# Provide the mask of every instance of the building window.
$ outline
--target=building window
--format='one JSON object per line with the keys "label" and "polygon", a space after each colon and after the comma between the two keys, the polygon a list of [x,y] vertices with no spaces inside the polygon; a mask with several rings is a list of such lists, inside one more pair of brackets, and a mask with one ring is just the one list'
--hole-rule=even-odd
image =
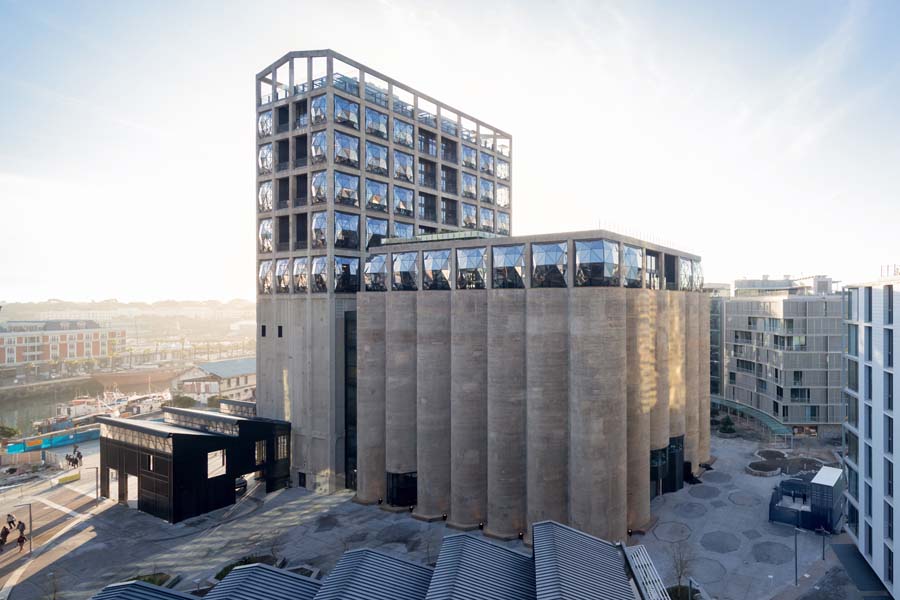
{"label": "building window", "polygon": [[327,212],[312,212],[311,225],[311,248],[316,249],[327,248]]}
{"label": "building window", "polygon": [[271,143],[259,146],[258,153],[258,172],[261,174],[267,174],[272,172],[274,159],[273,154],[273,148]]}
{"label": "building window", "polygon": [[872,331],[872,327],[867,325],[864,329],[864,335],[865,357],[864,357],[866,361],[872,361],[873,348]]}
{"label": "building window", "polygon": [[382,239],[387,237],[388,224],[388,220],[370,217],[366,217],[366,246],[367,248],[374,244],[375,245],[380,245]]}
{"label": "building window", "polygon": [[[282,325],[278,325],[277,328],[277,336],[278,338],[282,338],[283,336],[283,327]],[[230,381],[229,379],[229,383],[230,385]]]}
{"label": "building window", "polygon": [[423,251],[423,290],[447,290],[451,289],[449,280],[450,276],[450,250]]}
{"label": "building window", "polygon": [[357,258],[334,256],[334,268],[335,272],[334,279],[334,291],[337,293],[356,293],[359,288],[359,279],[358,275],[359,259]]}
{"label": "building window", "polygon": [[679,262],[680,266],[679,271],[679,290],[692,290],[694,281],[693,272],[693,262],[689,259],[683,258],[679,258]]}
{"label": "building window", "polygon": [[334,247],[359,250],[359,215],[344,213],[335,211],[334,216]]}
{"label": "building window", "polygon": [[392,256],[393,260],[392,271],[392,289],[395,291],[415,291],[418,289],[417,280],[417,266],[418,252],[407,252],[405,253],[394,253]]}
{"label": "building window", "polygon": [[273,208],[273,183],[270,179],[269,181],[265,181],[260,184],[258,190],[258,212],[264,212],[271,211]]}
{"label": "building window", "polygon": [[365,179],[366,193],[366,205],[367,209],[384,212],[388,212],[388,184],[369,179]]}
{"label": "building window", "polygon": [[326,293],[328,290],[328,272],[327,257],[323,256],[317,256],[312,259],[311,268],[311,291],[314,293]]}
{"label": "building window", "polygon": [[414,216],[414,194],[413,190],[408,189],[397,186],[393,186],[394,208],[394,214],[410,217]]}
{"label": "building window", "polygon": [[463,145],[462,150],[462,166],[472,169],[477,169],[477,151],[473,148]]}
{"label": "building window", "polygon": [[575,241],[575,258],[576,262],[575,287],[596,286],[619,286],[619,248],[618,243],[605,240],[595,240],[593,241]]}
{"label": "building window", "polygon": [[493,156],[484,152],[479,152],[479,170],[490,175],[494,175],[494,161]]}
{"label": "building window", "polygon": [[893,317],[894,293],[893,285],[886,285],[884,288],[885,325],[893,325]]}
{"label": "building window", "polygon": [[865,513],[865,516],[870,517],[872,516],[872,490],[870,485],[867,482],[864,486]]}
{"label": "building window", "polygon": [[420,126],[418,133],[418,148],[419,152],[433,156],[437,156],[437,140],[435,134],[423,129]]}
{"label": "building window", "polygon": [[[260,261],[258,273],[258,278],[259,292],[263,294],[270,294],[272,291],[273,280],[272,267],[272,261],[270,260]],[[70,344],[69,349],[70,356],[73,352],[73,351]]]}
{"label": "building window", "polygon": [[359,104],[345,99],[336,95],[334,97],[334,118],[335,122],[347,127],[359,130]]}
{"label": "building window", "polygon": [[481,207],[480,212],[480,230],[487,232],[494,232],[494,211],[488,208]]}
{"label": "building window", "polygon": [[393,237],[404,239],[409,239],[413,238],[414,234],[414,228],[412,224],[398,221],[395,221],[393,225]]}
{"label": "building window", "polygon": [[885,429],[884,433],[885,443],[885,452],[889,453],[893,453],[893,421],[892,417],[885,415],[884,418],[884,425]]}
{"label": "building window", "polygon": [[414,147],[414,126],[395,118],[393,125],[393,139],[394,143],[410,148]]}
{"label": "building window", "polygon": [[477,210],[476,206],[467,203],[463,203],[462,208],[462,227],[472,229],[477,229]]}
{"label": "building window", "polygon": [[290,263],[290,259],[280,259],[276,261],[275,280],[276,293],[289,293],[291,289],[291,273],[289,267]]}
{"label": "building window", "polygon": [[486,247],[478,248],[460,248],[456,250],[457,271],[457,289],[485,289],[485,269]]}
{"label": "building window", "polygon": [[492,204],[494,201],[494,185],[492,181],[482,178],[480,181],[480,200],[483,202]]}
{"label": "building window", "polygon": [[458,222],[457,205],[456,201],[447,199],[441,199],[441,223],[448,225],[457,226]]}
{"label": "building window", "polygon": [[566,277],[568,262],[567,242],[559,243],[533,243],[531,247],[532,251],[532,287],[536,288],[543,287],[567,287],[567,281]]}
{"label": "building window", "polygon": [[864,318],[865,322],[872,322],[872,287],[864,287]]}
{"label": "building window", "polygon": [[865,476],[871,479],[873,470],[872,459],[872,446],[868,444],[865,444]]}
{"label": "building window", "polygon": [[634,288],[639,288],[643,287],[643,249],[641,248],[628,245],[624,245],[624,249],[622,265],[625,287]]}
{"label": "building window", "polygon": [[888,502],[884,502],[884,517],[885,531],[884,535],[887,540],[893,540],[893,509],[892,505]]}
{"label": "building window", "polygon": [[859,388],[858,384],[859,370],[858,363],[853,360],[846,360],[847,370],[847,388],[857,393]]}
{"label": "building window", "polygon": [[259,222],[258,235],[258,247],[260,252],[268,253],[273,251],[273,219],[264,219]]}
{"label": "building window", "polygon": [[327,202],[327,171],[320,171],[312,174],[310,182],[311,192],[311,203],[323,203]]}
{"label": "building window", "polygon": [[871,365],[865,365],[865,399],[871,401],[873,397],[873,371]]}
{"label": "building window", "polygon": [[310,164],[321,164],[327,162],[327,134],[324,130],[313,133],[310,139]]}
{"label": "building window", "polygon": [[414,183],[414,175],[413,158],[411,155],[395,150],[394,153],[394,177],[395,179],[409,183]]}
{"label": "building window", "polygon": [[273,110],[268,110],[259,114],[258,117],[257,129],[259,137],[266,137],[272,135],[273,131]]}
{"label": "building window", "polygon": [[334,160],[335,164],[345,165],[355,168],[359,167],[359,139],[354,136],[344,134],[335,131],[334,138]]}
{"label": "building window", "polygon": [[388,151],[387,147],[366,141],[366,171],[372,173],[384,176],[388,176],[389,172],[388,167]]}
{"label": "building window", "polygon": [[286,460],[289,456],[289,435],[278,435],[276,439],[276,460]]}
{"label": "building window", "polygon": [[437,198],[430,194],[420,192],[418,200],[418,215],[419,219],[428,221],[437,222]]}
{"label": "building window", "polygon": [[[884,573],[885,581],[889,583],[893,583],[893,553],[890,547],[885,544],[884,553]],[[891,536],[892,534],[892,523],[890,524],[891,530]],[[891,509],[891,515],[894,513]]]}
{"label": "building window", "polygon": [[508,186],[500,184],[498,184],[496,190],[496,203],[498,207],[504,208],[508,208],[510,205],[510,190]]}
{"label": "building window", "polygon": [[500,159],[497,159],[497,178],[503,180],[509,180],[510,176],[510,168],[508,162]]}
{"label": "building window", "polygon": [[313,98],[310,103],[310,112],[312,125],[316,125],[324,123],[327,121],[327,97],[324,95]]}
{"label": "building window", "polygon": [[503,235],[510,235],[510,214],[502,212],[497,212],[497,218],[496,233]]}
{"label": "building window", "polygon": [[382,254],[370,256],[365,263],[364,282],[366,291],[373,292],[378,291],[382,292],[387,290],[387,279],[388,279],[386,255]]}
{"label": "building window", "polygon": [[266,337],[266,325],[261,325],[261,337]]}
{"label": "building window", "polygon": [[299,257],[294,259],[293,266],[293,284],[294,292],[306,293],[308,290],[308,259],[305,257]]}
{"label": "building window", "polygon": [[525,245],[516,245],[514,246],[496,246],[492,248],[492,265],[493,271],[492,288],[496,289],[513,288],[520,289],[525,287],[524,281],[525,259]]}
{"label": "building window", "polygon": [[266,440],[257,440],[254,447],[255,450],[254,455],[256,467],[262,465],[266,462]]}
{"label": "building window", "polygon": [[866,553],[869,558],[873,557],[872,556],[873,540],[872,528],[870,524],[866,521],[865,528],[865,540]]}
{"label": "building window", "polygon": [[886,372],[884,374],[884,398],[885,410],[893,410],[894,389],[893,374]]}
{"label": "building window", "polygon": [[894,365],[893,355],[894,351],[893,329],[884,329],[884,344],[885,366],[891,369]]}
{"label": "building window", "polygon": [[388,115],[381,113],[370,108],[366,108],[365,112],[366,118],[366,134],[388,140]]}
{"label": "building window", "polygon": [[889,459],[884,459],[884,470],[885,490],[885,494],[888,498],[893,496],[893,464]]}

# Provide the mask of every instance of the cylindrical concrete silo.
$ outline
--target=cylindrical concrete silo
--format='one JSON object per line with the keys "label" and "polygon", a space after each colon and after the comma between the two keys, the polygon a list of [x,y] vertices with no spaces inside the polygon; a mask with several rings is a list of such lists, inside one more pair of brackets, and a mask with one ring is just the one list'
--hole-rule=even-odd
{"label": "cylindrical concrete silo", "polygon": [[577,529],[604,539],[616,541],[625,539],[627,532],[627,442],[626,419],[627,408],[626,321],[626,289],[619,287],[583,287],[570,289],[569,318],[569,479],[569,524]]}
{"label": "cylindrical concrete silo", "polygon": [[525,318],[525,289],[493,289],[488,292],[487,343],[487,412],[488,426],[487,449],[487,521],[484,534],[504,539],[515,539],[519,533],[526,531],[526,430]]}
{"label": "cylindrical concrete silo", "polygon": [[640,529],[650,521],[650,486],[651,412],[657,401],[656,343],[656,333],[651,327],[651,322],[655,323],[656,305],[655,293],[646,289],[627,289],[626,294],[627,404],[627,500],[628,528]]}
{"label": "cylindrical concrete silo", "polygon": [[710,298],[708,294],[700,294],[698,315],[699,337],[699,387],[698,420],[699,429],[698,460],[702,463],[708,463],[710,459],[710,330]]}
{"label": "cylindrical concrete silo", "polygon": [[668,322],[668,359],[669,381],[669,438],[675,438],[685,435],[685,398],[686,392],[685,369],[685,292],[671,291],[667,293],[669,299]]}
{"label": "cylindrical concrete silo", "polygon": [[357,387],[357,500],[364,503],[374,503],[385,496],[385,293],[362,293],[357,295]]}
{"label": "cylindrical concrete silo", "polygon": [[451,480],[449,525],[461,529],[473,529],[486,520],[487,505],[487,294],[486,290],[454,290],[451,294]]}
{"label": "cylindrical concrete silo", "polygon": [[450,511],[450,421],[451,357],[450,344],[451,300],[449,291],[426,290],[417,293],[416,327],[417,401],[416,412],[417,434],[417,505],[415,516],[427,520],[437,520]]}
{"label": "cylindrical concrete silo", "polygon": [[650,419],[651,427],[650,445],[652,450],[659,450],[667,448],[669,443],[669,359],[668,355],[669,305],[669,292],[664,290],[651,291],[651,300],[656,306],[654,334],[655,334],[656,382],[656,401],[652,407]]}
{"label": "cylindrical concrete silo", "polygon": [[[386,356],[385,435],[385,462],[387,476],[399,481],[406,481],[396,476],[416,472],[416,367],[416,294],[409,292],[393,292],[387,294],[385,309],[386,332],[385,339]],[[399,495],[392,496],[388,488],[388,504],[405,505],[407,500]]]}
{"label": "cylindrical concrete silo", "polygon": [[688,292],[684,294],[685,300],[685,395],[685,444],[684,455],[685,461],[691,463],[691,469],[694,474],[698,473],[699,441],[699,360],[700,356],[698,315],[700,294],[696,292]]}

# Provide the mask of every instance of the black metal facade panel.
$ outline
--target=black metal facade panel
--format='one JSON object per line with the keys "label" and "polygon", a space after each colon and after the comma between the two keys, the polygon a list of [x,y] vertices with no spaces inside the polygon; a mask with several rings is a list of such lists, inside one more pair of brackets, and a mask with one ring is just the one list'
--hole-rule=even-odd
{"label": "black metal facade panel", "polygon": [[109,470],[115,469],[119,477],[135,476],[138,480],[138,509],[171,522],[173,510],[172,477],[172,462],[169,456],[140,447],[106,438],[100,438],[101,456],[101,496],[110,497]]}

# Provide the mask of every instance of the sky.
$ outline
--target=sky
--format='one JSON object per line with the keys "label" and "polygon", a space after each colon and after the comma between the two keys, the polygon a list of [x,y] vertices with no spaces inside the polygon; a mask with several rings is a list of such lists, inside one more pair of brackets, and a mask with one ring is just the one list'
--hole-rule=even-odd
{"label": "sky", "polygon": [[763,275],[828,274],[846,283],[877,279],[880,265],[900,260],[900,3],[819,1],[673,2],[399,0],[254,2],[0,2],[0,302],[45,300],[253,299],[255,276],[255,74],[290,50],[331,48],[513,135],[512,185],[513,235],[606,228],[702,255],[707,282]]}

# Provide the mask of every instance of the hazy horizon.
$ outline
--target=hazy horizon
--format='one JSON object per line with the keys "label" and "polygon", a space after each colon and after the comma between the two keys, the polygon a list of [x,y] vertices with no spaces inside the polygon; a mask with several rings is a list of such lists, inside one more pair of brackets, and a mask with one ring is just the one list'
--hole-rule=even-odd
{"label": "hazy horizon", "polygon": [[736,3],[573,2],[379,2],[160,3],[152,6],[90,2],[0,2],[0,91],[0,252],[6,257],[0,275],[0,296],[8,302],[116,298],[122,301],[255,299],[254,74],[292,49],[331,48],[513,134],[513,235],[562,232],[599,227],[645,238],[703,256],[706,281],[730,282],[739,277],[826,274],[844,282],[877,279],[880,264],[900,263],[896,229],[900,194],[900,65],[900,4],[855,2]]}

